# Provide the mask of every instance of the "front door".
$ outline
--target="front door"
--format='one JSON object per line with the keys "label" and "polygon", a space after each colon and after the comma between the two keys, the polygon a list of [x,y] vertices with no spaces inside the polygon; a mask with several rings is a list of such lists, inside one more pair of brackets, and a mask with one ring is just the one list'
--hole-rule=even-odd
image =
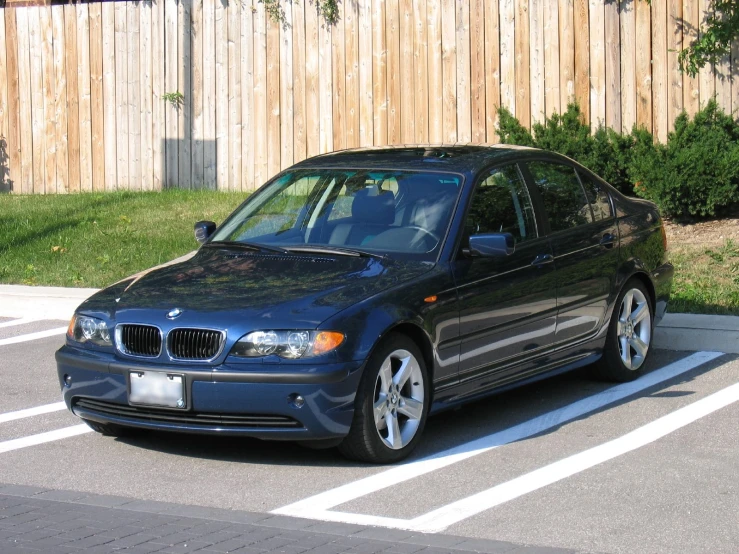
{"label": "front door", "polygon": [[489,374],[507,376],[506,369],[515,365],[523,356],[546,348],[553,343],[556,323],[556,288],[553,255],[548,239],[539,236],[533,205],[518,166],[514,164],[492,170],[476,187],[465,222],[465,235],[462,246],[466,247],[470,234],[508,232],[515,237],[515,252],[509,256],[497,258],[473,258],[461,253],[454,265],[454,274],[459,296],[461,353],[460,360],[460,382]]}

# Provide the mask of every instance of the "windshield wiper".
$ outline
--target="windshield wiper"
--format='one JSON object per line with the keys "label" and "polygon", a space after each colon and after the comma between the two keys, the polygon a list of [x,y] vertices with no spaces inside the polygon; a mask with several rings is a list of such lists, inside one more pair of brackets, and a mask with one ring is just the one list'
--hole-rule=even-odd
{"label": "windshield wiper", "polygon": [[317,245],[315,246],[309,245],[303,246],[290,246],[286,247],[286,250],[292,252],[299,252],[323,254],[334,254],[346,256],[361,257],[368,257],[382,260],[387,259],[387,255],[382,255],[362,250],[325,245]]}
{"label": "windshield wiper", "polygon": [[266,251],[276,253],[284,254],[288,252],[286,249],[279,247],[266,245],[259,243],[240,241],[213,241],[203,245],[207,247],[230,248],[241,248],[256,251]]}

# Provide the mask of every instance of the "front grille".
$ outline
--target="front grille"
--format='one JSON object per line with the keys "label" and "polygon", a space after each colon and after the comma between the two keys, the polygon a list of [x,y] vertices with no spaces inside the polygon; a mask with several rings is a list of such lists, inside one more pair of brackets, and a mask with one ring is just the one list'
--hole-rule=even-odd
{"label": "front grille", "polygon": [[221,349],[224,341],[224,332],[204,329],[192,329],[180,328],[171,330],[168,337],[168,347],[170,355],[174,358],[188,360],[208,360],[217,356]]}
{"label": "front grille", "polygon": [[120,326],[119,346],[123,352],[131,355],[147,357],[157,357],[161,353],[162,341],[161,331],[156,327],[147,325],[129,324],[125,324]]}
{"label": "front grille", "polygon": [[201,427],[204,429],[250,428],[301,428],[302,426],[298,421],[288,416],[255,414],[238,414],[206,413],[171,411],[136,407],[95,400],[87,398],[74,398],[72,405],[73,412],[82,417],[89,415],[106,416],[128,420],[132,422],[157,423],[179,425],[187,425],[191,427]]}

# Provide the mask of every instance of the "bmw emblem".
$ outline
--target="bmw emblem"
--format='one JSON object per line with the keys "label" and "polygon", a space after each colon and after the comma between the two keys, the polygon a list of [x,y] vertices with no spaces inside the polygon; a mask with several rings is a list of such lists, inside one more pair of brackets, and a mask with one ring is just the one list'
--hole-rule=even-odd
{"label": "bmw emblem", "polygon": [[183,312],[184,311],[178,308],[175,308],[173,309],[167,313],[166,317],[171,320],[175,319],[180,316]]}

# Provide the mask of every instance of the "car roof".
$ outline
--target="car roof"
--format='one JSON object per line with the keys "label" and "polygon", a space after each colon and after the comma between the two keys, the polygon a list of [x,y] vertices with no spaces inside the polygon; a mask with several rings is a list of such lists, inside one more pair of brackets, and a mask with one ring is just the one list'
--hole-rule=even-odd
{"label": "car roof", "polygon": [[400,169],[434,171],[446,171],[467,174],[474,173],[482,167],[497,161],[505,161],[510,158],[520,158],[523,153],[545,153],[545,151],[521,146],[498,144],[494,145],[482,144],[427,144],[425,145],[404,145],[360,148],[343,150],[316,156],[293,165],[294,169],[303,169],[329,167],[379,169]]}

